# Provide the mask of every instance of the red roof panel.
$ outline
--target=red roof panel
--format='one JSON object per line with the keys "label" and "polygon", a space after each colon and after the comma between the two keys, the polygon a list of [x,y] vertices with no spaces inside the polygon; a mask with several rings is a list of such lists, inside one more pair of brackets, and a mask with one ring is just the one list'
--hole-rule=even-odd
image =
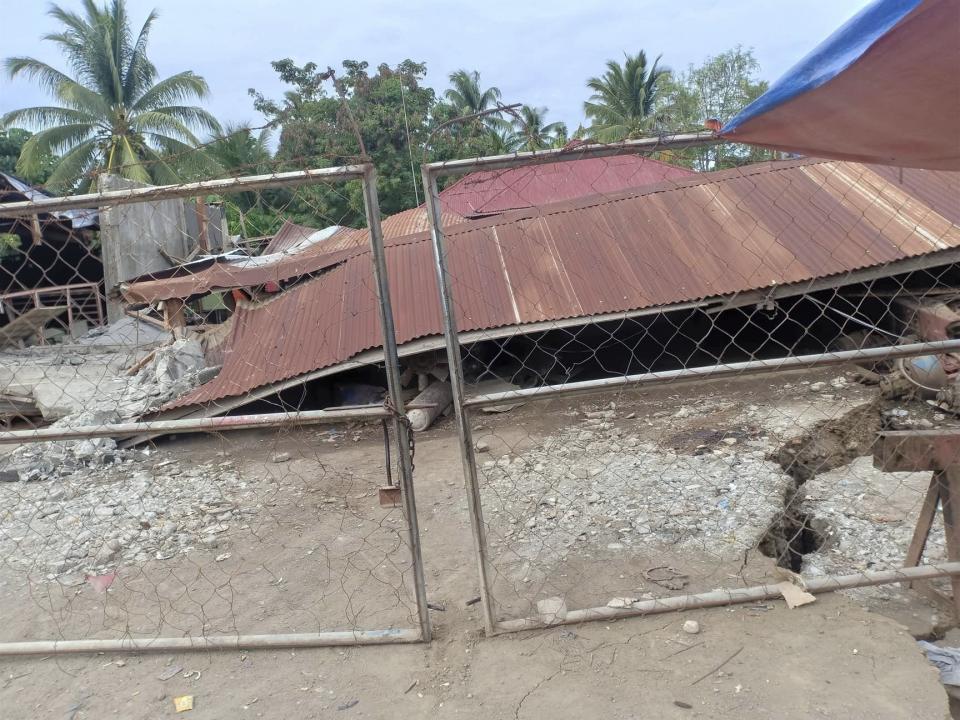
{"label": "red roof panel", "polygon": [[[850,163],[807,160],[772,163],[709,174],[647,188],[509,213],[497,218],[464,223],[446,229],[457,320],[461,332],[661,306],[839,274],[960,245],[960,227],[944,219],[940,206],[929,206],[868,167]],[[239,308],[222,371],[216,378],[167,407],[206,403],[342,362],[381,344],[369,251],[356,251],[318,277],[305,282],[264,305]],[[387,241],[386,254],[399,343],[442,333],[430,237],[423,233]],[[929,198],[960,197],[960,173],[934,173],[915,181]]]}

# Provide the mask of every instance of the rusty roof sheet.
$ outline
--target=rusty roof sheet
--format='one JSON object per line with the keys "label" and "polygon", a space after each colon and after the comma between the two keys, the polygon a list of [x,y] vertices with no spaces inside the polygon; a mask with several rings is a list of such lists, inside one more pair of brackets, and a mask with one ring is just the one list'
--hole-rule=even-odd
{"label": "rusty roof sheet", "polygon": [[[282,238],[274,257],[269,257],[267,252],[258,257],[223,256],[180,266],[127,281],[121,285],[121,292],[129,303],[150,303],[173,298],[184,298],[237,287],[248,287],[274,283],[279,284],[292,279],[315,274],[368,247],[369,236],[366,230],[343,227],[338,229],[329,237],[298,250],[296,246],[321,231],[286,221],[276,237]],[[428,226],[426,209],[415,208],[384,219],[382,225],[385,240],[426,230]],[[442,217],[445,225],[462,222],[463,218],[453,213],[443,212]]]}
{"label": "rusty roof sheet", "polygon": [[464,177],[440,193],[442,208],[466,218],[476,218],[544,204],[645,186],[694,175],[693,171],[638,155],[627,155],[602,158],[580,158],[562,162],[513,168],[505,170],[476,172]]}
{"label": "rusty roof sheet", "polygon": [[262,254],[270,254],[283,252],[304,241],[319,229],[285,220],[281,227],[265,247]]}
{"label": "rusty roof sheet", "polygon": [[[664,306],[838,274],[960,246],[960,227],[948,218],[960,193],[960,173],[922,173],[912,180],[932,204],[928,204],[878,170],[852,163],[806,160],[771,163],[706,174],[653,187],[549,205],[447,228],[449,258],[459,330],[469,331]],[[243,394],[258,387],[338,364],[381,344],[369,251],[351,253],[320,275],[259,306],[240,306],[220,375],[167,407],[180,407]],[[427,233],[388,240],[386,252],[398,340],[401,344],[442,332],[431,246]]]}

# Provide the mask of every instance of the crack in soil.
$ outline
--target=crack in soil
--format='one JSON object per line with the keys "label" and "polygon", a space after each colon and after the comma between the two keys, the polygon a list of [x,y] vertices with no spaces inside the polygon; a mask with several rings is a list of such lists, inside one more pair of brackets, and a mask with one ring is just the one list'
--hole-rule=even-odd
{"label": "crack in soil", "polygon": [[802,486],[813,477],[846,464],[858,457],[871,454],[876,433],[881,427],[882,401],[878,399],[853,409],[839,417],[818,424],[808,432],[787,442],[770,459],[778,463],[787,475],[793,480],[784,493],[783,510],[762,536],[758,545],[760,551],[766,556],[774,559],[778,566],[797,572],[801,571],[805,555],[824,548],[830,535],[828,522],[815,517],[804,508]]}

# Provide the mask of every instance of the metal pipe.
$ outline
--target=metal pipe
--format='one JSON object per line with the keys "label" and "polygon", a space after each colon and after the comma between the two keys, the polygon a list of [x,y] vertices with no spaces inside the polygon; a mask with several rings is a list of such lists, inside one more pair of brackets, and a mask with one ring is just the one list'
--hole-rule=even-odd
{"label": "metal pipe", "polygon": [[654,372],[569,383],[564,385],[549,385],[471,396],[464,401],[466,407],[479,408],[523,400],[545,399],[586,394],[607,390],[636,386],[646,386],[693,379],[711,379],[741,374],[753,374],[836,365],[859,361],[898,358],[960,351],[960,340],[945,340],[933,342],[786,357]]}
{"label": "metal pipe", "polygon": [[381,419],[393,416],[382,404],[340,410],[336,409],[290,413],[276,413],[136,422],[57,428],[53,427],[30,430],[0,432],[0,444],[29,443],[59,440],[76,440],[97,437],[126,437],[149,433],[176,433],[219,432],[266,427],[278,427],[301,426],[359,419]]}
{"label": "metal pipe", "polygon": [[464,386],[462,362],[453,305],[452,286],[447,261],[447,254],[441,216],[439,194],[436,178],[427,165],[421,169],[428,212],[440,300],[449,372],[452,402],[455,412],[468,507],[479,574],[481,604],[486,634],[491,635],[495,633],[495,620],[489,592],[489,563],[487,555],[487,544],[469,415],[469,411],[464,405]]}
{"label": "metal pipe", "polygon": [[105,206],[114,206],[155,200],[246,191],[268,188],[300,186],[327,179],[341,180],[362,178],[369,165],[363,164],[233,178],[225,178],[173,185],[156,186],[91,193],[66,197],[43,198],[38,200],[0,204],[0,217],[30,216],[40,213]]}
{"label": "metal pipe", "polygon": [[425,182],[429,173],[433,177],[461,175],[476,170],[493,170],[510,168],[521,164],[525,166],[553,163],[579,159],[586,157],[603,157],[656,151],[669,149],[673,150],[729,142],[718,137],[712,132],[699,132],[666,135],[630,140],[607,144],[589,143],[567,149],[563,148],[512,153],[503,155],[436,162],[422,165]]}
{"label": "metal pipe", "polygon": [[400,480],[401,498],[406,519],[413,571],[421,639],[427,643],[432,639],[432,631],[426,592],[426,585],[415,497],[409,427],[405,415],[399,366],[399,356],[389,287],[376,181],[376,171],[372,165],[367,165],[362,180],[365,208],[378,301],[383,339],[384,361],[390,403],[394,412],[393,419],[400,463]]}
{"label": "metal pipe", "polygon": [[136,638],[37,641],[0,643],[0,656],[51,655],[115,652],[171,652],[197,650],[221,650],[326,647],[420,642],[420,631],[411,629],[389,629],[379,630],[338,631],[295,634],[205,636],[198,637]]}
{"label": "metal pipe", "polygon": [[[778,586],[765,584],[752,587],[682,595],[665,598],[639,601],[626,608],[597,607],[568,611],[565,616],[557,616],[555,620],[546,622],[537,617],[498,621],[496,629],[501,632],[511,632],[561,624],[574,624],[588,621],[656,614],[753,602],[781,598],[782,594]],[[932,579],[949,576],[960,576],[960,562],[949,562],[938,565],[927,565],[888,571],[866,571],[855,574],[804,579],[805,589],[814,595],[844,589]]]}

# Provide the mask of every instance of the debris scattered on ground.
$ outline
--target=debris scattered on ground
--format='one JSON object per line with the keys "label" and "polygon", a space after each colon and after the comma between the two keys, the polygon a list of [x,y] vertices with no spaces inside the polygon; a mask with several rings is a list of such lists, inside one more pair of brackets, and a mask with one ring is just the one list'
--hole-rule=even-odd
{"label": "debris scattered on ground", "polygon": [[816,601],[816,597],[800,587],[789,582],[780,582],[777,586],[787,605],[790,610]]}
{"label": "debris scattered on ground", "polygon": [[190,711],[194,709],[194,696],[190,695],[185,695],[183,696],[179,696],[173,699],[174,707],[176,713]]}
{"label": "debris scattered on ground", "polygon": [[[489,540],[500,569],[516,582],[535,583],[568,555],[583,552],[602,557],[657,547],[723,562],[738,562],[746,551],[757,546],[797,491],[797,479],[781,465],[780,450],[793,439],[803,437],[824,424],[862,413],[876,413],[876,389],[849,382],[842,376],[823,383],[784,383],[782,400],[760,406],[718,393],[701,397],[677,396],[678,404],[629,420],[613,407],[590,408],[571,416],[580,420],[558,429],[529,448],[480,461],[485,518],[490,525]],[[825,527],[845,537],[803,556],[813,574],[899,566],[913,529],[904,512],[916,511],[930,476],[922,473],[915,478],[886,474],[886,492],[868,456],[849,461],[870,448],[850,439],[834,475],[818,474],[801,487],[806,505]],[[667,566],[647,569],[646,580],[673,592],[685,588],[689,580],[681,570]],[[903,512],[885,523],[879,508],[899,488],[904,497]],[[666,421],[677,431],[667,438],[649,429]],[[932,557],[939,556],[943,531],[931,546]],[[878,504],[862,503],[864,493],[876,496]]]}
{"label": "debris scattered on ground", "polygon": [[110,574],[121,564],[168,558],[203,548],[216,547],[223,532],[259,511],[254,489],[242,478],[233,461],[221,459],[188,467],[175,460],[157,461],[141,451],[130,451],[122,459],[106,465],[81,466],[46,482],[0,483],[0,552],[10,565],[19,565],[28,570],[44,572],[49,580],[68,573],[81,573],[93,587],[103,592],[113,580]]}
{"label": "debris scattered on ground", "polygon": [[559,597],[551,597],[538,601],[537,606],[537,610],[541,621],[545,624],[553,624],[561,622],[566,619],[567,613],[567,608],[565,600]]}
{"label": "debris scattered on ground", "polygon": [[698,634],[701,630],[699,622],[695,620],[688,620],[683,623],[682,629],[685,633],[690,634]]}
{"label": "debris scattered on ground", "polygon": [[169,665],[158,675],[158,679],[164,682],[171,679],[177,675],[183,670],[182,666],[178,665]]}
{"label": "debris scattered on ground", "polygon": [[[931,472],[889,473],[874,468],[872,457],[860,457],[845,466],[817,475],[802,485],[804,511],[817,520],[823,530],[823,543],[819,551],[805,555],[803,570],[807,575],[848,574],[866,570],[894,569],[901,567],[905,551],[912,537],[916,516],[930,480]],[[936,522],[925,547],[925,561],[935,562],[946,558],[945,541],[942,523]],[[854,594],[884,595],[896,590],[892,585],[850,590]]]}

